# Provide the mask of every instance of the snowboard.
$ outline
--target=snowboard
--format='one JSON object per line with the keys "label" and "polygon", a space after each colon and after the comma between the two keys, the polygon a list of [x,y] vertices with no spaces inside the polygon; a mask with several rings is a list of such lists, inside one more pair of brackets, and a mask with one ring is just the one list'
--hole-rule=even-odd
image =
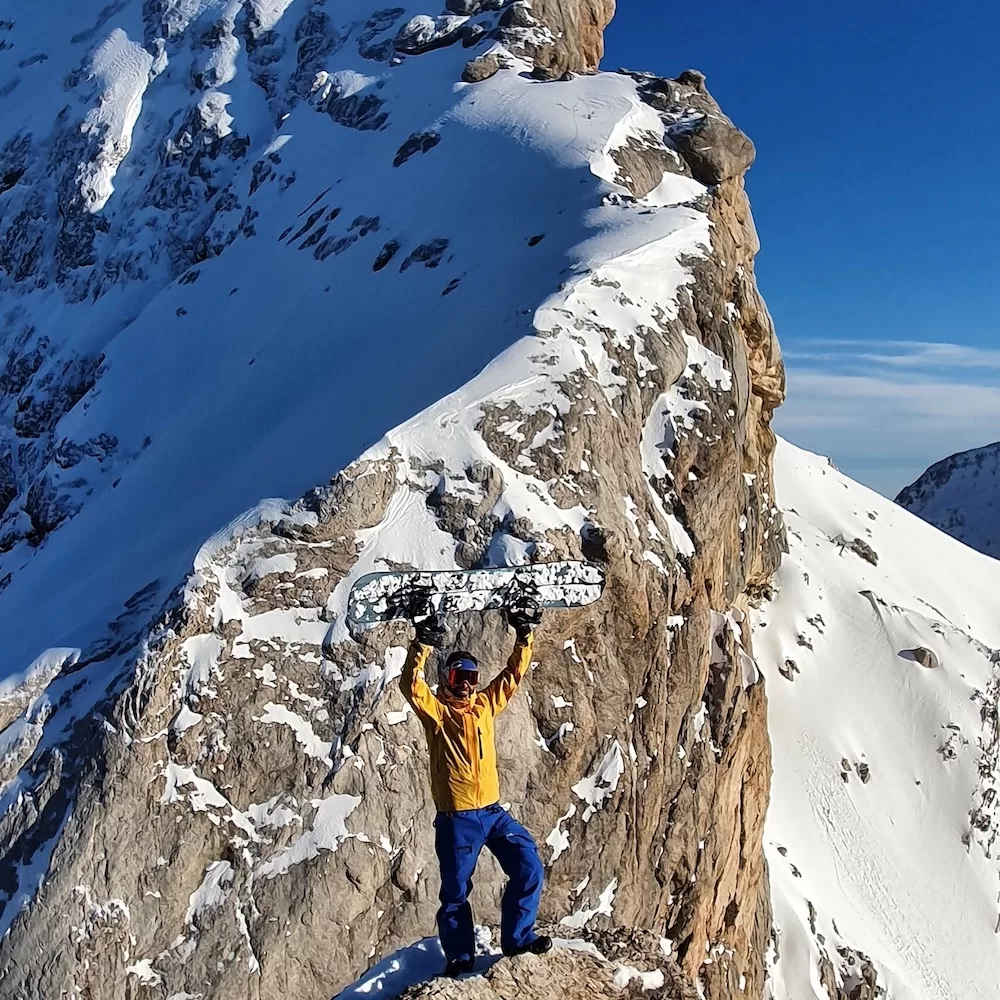
{"label": "snowboard", "polygon": [[350,592],[347,614],[347,627],[354,637],[375,624],[400,619],[410,619],[418,607],[426,614],[432,610],[444,614],[498,610],[515,606],[527,598],[534,600],[543,610],[578,608],[594,603],[601,597],[605,583],[604,571],[596,565],[581,561],[567,561],[473,570],[374,572],[358,579]]}

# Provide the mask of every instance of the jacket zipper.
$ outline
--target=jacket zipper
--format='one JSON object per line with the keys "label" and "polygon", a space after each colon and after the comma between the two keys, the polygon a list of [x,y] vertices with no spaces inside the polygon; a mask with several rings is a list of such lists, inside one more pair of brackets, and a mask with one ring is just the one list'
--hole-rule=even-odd
{"label": "jacket zipper", "polygon": [[479,750],[479,758],[481,762],[483,759],[483,748],[481,730],[477,725],[477,731]]}
{"label": "jacket zipper", "polygon": [[[476,802],[476,808],[479,808],[479,800],[481,793],[480,784],[479,761],[474,752],[471,755]],[[470,714],[465,714],[465,720],[470,729],[475,726],[478,733],[478,725],[476,725],[474,717]]]}

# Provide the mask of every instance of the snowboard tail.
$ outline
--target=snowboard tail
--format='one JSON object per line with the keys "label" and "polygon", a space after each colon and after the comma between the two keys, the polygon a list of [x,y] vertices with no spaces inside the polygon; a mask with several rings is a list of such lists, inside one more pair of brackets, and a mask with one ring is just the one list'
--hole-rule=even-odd
{"label": "snowboard tail", "polygon": [[407,571],[373,573],[360,578],[352,588],[348,602],[347,623],[349,631],[355,636],[378,623],[411,618],[418,604],[443,614],[497,610],[512,607],[530,596],[544,610],[579,608],[596,602],[602,594],[605,580],[604,571],[594,564],[580,561],[567,561],[475,570]]}

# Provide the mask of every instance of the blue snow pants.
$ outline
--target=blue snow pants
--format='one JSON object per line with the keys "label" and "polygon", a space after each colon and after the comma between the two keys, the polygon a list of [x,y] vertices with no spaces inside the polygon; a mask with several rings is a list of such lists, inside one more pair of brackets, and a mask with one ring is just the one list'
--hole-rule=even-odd
{"label": "blue snow pants", "polygon": [[440,943],[448,962],[475,958],[475,941],[473,917],[468,898],[472,888],[472,878],[482,847],[488,847],[509,879],[502,898],[501,913],[501,947],[505,950],[521,948],[535,939],[534,925],[543,886],[543,867],[534,841],[529,832],[497,803],[484,808],[437,814],[435,821],[435,847],[441,871],[440,907],[437,916]]}

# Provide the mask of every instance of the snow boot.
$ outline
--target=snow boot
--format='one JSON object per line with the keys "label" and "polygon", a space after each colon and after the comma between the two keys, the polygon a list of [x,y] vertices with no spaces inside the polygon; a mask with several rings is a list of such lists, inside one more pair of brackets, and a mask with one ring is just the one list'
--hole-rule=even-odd
{"label": "snow boot", "polygon": [[552,949],[553,945],[551,937],[544,935],[539,935],[526,944],[516,948],[503,950],[506,957],[513,957],[522,954],[529,953],[537,955],[543,955]]}
{"label": "snow boot", "polygon": [[448,962],[444,974],[447,978],[457,978],[462,975],[470,973],[473,971],[475,964],[475,959],[460,959]]}

